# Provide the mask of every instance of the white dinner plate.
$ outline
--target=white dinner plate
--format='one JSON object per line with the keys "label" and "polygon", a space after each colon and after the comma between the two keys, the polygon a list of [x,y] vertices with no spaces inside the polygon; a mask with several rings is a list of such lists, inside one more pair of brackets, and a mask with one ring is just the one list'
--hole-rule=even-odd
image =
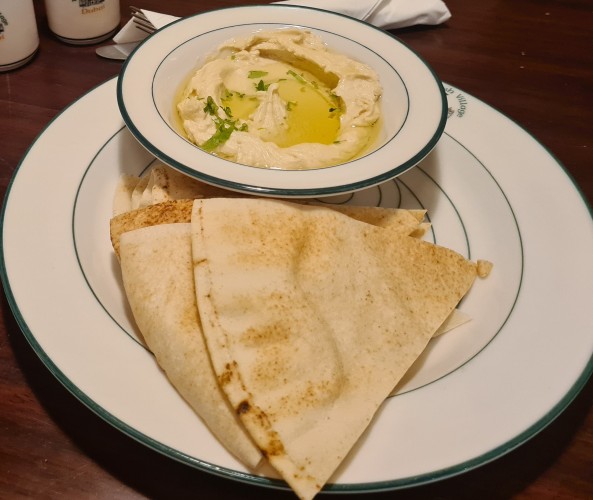
{"label": "white dinner plate", "polygon": [[[397,395],[388,399],[369,428],[325,489],[341,492],[374,491],[414,486],[459,474],[501,456],[541,431],[570,403],[591,375],[593,346],[593,225],[587,204],[565,170],[532,136],[489,106],[458,89],[445,85],[450,110],[445,133],[436,148],[419,166],[385,184],[325,201],[427,209],[434,228],[426,237],[474,259],[488,259],[495,263],[491,276],[476,283],[461,306],[474,320],[434,340],[399,388]],[[281,480],[253,475],[224,450],[172,388],[139,340],[122,292],[118,266],[109,241],[109,222],[113,193],[121,173],[141,173],[154,159],[126,130],[116,103],[116,79],[111,79],[69,106],[37,138],[19,165],[9,188],[2,214],[2,279],[10,305],[26,338],[50,371],[79,399],[116,428],[164,454],[185,463],[225,477],[270,487],[285,487]]]}

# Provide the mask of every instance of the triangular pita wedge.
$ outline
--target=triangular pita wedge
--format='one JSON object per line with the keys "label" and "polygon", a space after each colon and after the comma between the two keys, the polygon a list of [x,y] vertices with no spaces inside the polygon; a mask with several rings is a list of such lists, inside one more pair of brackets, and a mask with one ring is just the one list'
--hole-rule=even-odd
{"label": "triangular pita wedge", "polygon": [[165,201],[179,199],[191,199],[217,197],[245,197],[247,195],[220,188],[203,182],[193,178],[161,163],[158,163],[151,168],[151,180],[149,184],[150,192],[149,196],[152,204],[159,203]]}
{"label": "triangular pita wedge", "polygon": [[[207,184],[182,173],[158,161],[146,172],[140,178],[123,174],[117,187],[113,205],[114,216],[122,213],[167,201],[178,200],[188,200],[218,197],[251,197],[242,193],[235,192]],[[377,207],[370,207],[345,205],[323,204],[325,206],[341,212],[354,218],[380,227],[397,226],[404,224],[411,224],[414,219],[422,225],[426,210],[408,210]],[[300,200],[296,202],[310,204],[308,200]],[[419,236],[425,231],[419,228]]]}
{"label": "triangular pita wedge", "polygon": [[[211,372],[210,384],[194,383],[209,375],[203,371],[206,353],[199,324],[192,321],[175,322],[175,315],[184,315],[183,310],[189,311],[195,304],[195,293],[189,289],[189,278],[193,287],[193,270],[182,267],[188,262],[184,258],[189,250],[190,236],[186,229],[191,218],[193,200],[172,200],[148,206],[118,215],[111,220],[110,230],[113,247],[120,261],[127,296],[140,330],[148,346],[172,383],[211,428],[209,414],[216,413],[221,404],[217,396],[202,402],[203,396],[195,390],[211,391],[214,376]],[[396,232],[411,232],[417,225],[417,214],[411,214],[404,210],[355,207],[347,212],[360,219],[383,224]],[[220,418],[212,431],[224,442],[230,438],[238,443],[230,446],[231,451],[249,466],[254,466],[253,447],[246,446],[241,439],[237,439],[233,436],[244,431],[228,430],[228,418]],[[177,284],[174,295],[161,296],[170,288],[173,277]],[[120,247],[123,235],[124,244],[123,255]],[[147,293],[151,300],[144,300]],[[199,337],[190,340],[194,334]],[[152,304],[156,299],[157,307]]]}
{"label": "triangular pita wedge", "polygon": [[426,210],[389,209],[381,207],[349,205],[316,204],[316,206],[331,208],[351,217],[368,223],[382,227],[389,227],[395,222],[390,214],[392,211],[400,215],[405,214],[405,217],[411,217],[418,223],[424,221]]}
{"label": "triangular pita wedge", "polygon": [[113,215],[116,216],[125,212],[142,208],[166,201],[215,197],[245,197],[246,195],[207,184],[182,173],[160,162],[156,162],[139,177],[126,174],[122,175],[116,188],[113,203]]}
{"label": "triangular pita wedge", "polygon": [[190,224],[162,224],[123,233],[120,243],[120,253],[123,283],[134,317],[147,345],[172,384],[224,446],[245,464],[254,469],[258,464],[262,456],[243,428],[221,391],[211,365],[202,334],[197,309],[192,268]]}
{"label": "triangular pita wedge", "polygon": [[[122,213],[112,218],[110,222],[110,236],[115,253],[119,256],[119,238],[122,233],[142,227],[160,224],[190,222],[193,200],[187,199],[177,199],[162,202]],[[390,229],[395,233],[408,234],[412,233],[419,234],[424,223],[420,222],[424,216],[424,211],[376,207],[362,207],[338,205],[327,205],[327,207],[345,214],[358,220]]]}
{"label": "triangular pita wedge", "polygon": [[255,442],[301,499],[311,498],[322,488],[366,428],[378,408],[474,282],[477,267],[455,252],[411,237],[366,224],[329,209],[270,200],[236,200],[212,199],[195,201],[192,216],[192,245],[198,307],[212,364],[227,397]]}
{"label": "triangular pita wedge", "polygon": [[357,220],[380,227],[390,228],[408,233],[418,230],[424,218],[426,211],[422,210],[409,210],[379,207],[369,207],[349,205],[337,205],[325,204],[324,207],[337,211]]}
{"label": "triangular pita wedge", "polygon": [[111,219],[110,224],[110,234],[112,245],[116,255],[119,259],[119,250],[120,238],[123,233],[136,229],[149,226],[176,223],[190,222],[191,218],[192,200],[172,200],[123,213]]}

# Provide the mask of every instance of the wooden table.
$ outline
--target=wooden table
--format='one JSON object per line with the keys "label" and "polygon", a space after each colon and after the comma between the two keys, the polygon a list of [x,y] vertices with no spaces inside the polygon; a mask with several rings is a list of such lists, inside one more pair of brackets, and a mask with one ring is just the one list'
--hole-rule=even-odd
{"label": "wooden table", "polygon": [[[443,26],[407,28],[396,33],[427,60],[443,80],[491,104],[530,131],[564,164],[590,203],[593,199],[593,6],[588,0],[559,1],[518,0],[449,0],[452,19]],[[120,433],[80,403],[46,369],[21,334],[4,297],[0,341],[0,498],[253,498],[294,498],[290,493],[267,490],[215,477],[165,458]],[[373,496],[377,498],[593,498],[593,381],[589,382],[567,410],[534,439],[498,460],[457,477],[426,486]],[[39,53],[28,66],[0,76],[0,185],[3,193],[28,146],[58,112],[87,91],[118,73],[121,63],[98,58],[93,47],[69,46],[57,41],[48,30],[42,0],[35,1],[41,44]],[[141,7],[180,16],[215,7],[243,3],[232,0],[218,0],[205,5],[191,0],[142,0]],[[128,0],[121,0],[122,22],[128,20]]]}

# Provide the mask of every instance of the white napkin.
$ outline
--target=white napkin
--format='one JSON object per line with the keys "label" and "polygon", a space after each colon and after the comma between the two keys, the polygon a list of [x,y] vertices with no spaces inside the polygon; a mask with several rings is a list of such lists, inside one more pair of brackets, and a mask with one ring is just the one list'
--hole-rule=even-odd
{"label": "white napkin", "polygon": [[314,0],[286,0],[273,3],[314,7],[347,15],[367,22],[375,26],[385,29],[392,29],[401,28],[418,24],[435,25],[443,23],[451,17],[450,11],[442,0],[323,0],[315,2]]}
{"label": "white napkin", "polygon": [[[113,38],[114,42],[120,44],[140,41],[149,36],[148,33],[137,28],[132,17],[124,26]],[[158,29],[178,19],[178,17],[151,11],[142,8],[141,11],[154,27]]]}
{"label": "white napkin", "polygon": [[[384,29],[392,29],[401,28],[418,24],[435,25],[443,23],[451,17],[450,11],[442,0],[299,0],[285,0],[273,3],[302,6],[307,6],[335,12],[359,19]],[[131,19],[112,39],[117,43],[125,43],[139,41],[147,37],[147,33],[137,28]],[[177,19],[177,17],[142,9],[145,16],[157,29],[162,27]]]}

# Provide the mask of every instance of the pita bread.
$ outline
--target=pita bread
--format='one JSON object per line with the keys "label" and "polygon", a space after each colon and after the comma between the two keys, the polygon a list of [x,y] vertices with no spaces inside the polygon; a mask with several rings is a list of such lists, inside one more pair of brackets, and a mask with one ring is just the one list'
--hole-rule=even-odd
{"label": "pita bread", "polygon": [[192,200],[172,200],[169,201],[126,212],[112,218],[110,222],[110,235],[113,248],[118,259],[120,254],[119,248],[121,235],[126,232],[144,227],[164,224],[190,222],[191,218]]}
{"label": "pita bread", "polygon": [[196,303],[192,266],[190,224],[161,224],[127,232],[121,236],[120,249],[122,276],[127,297],[135,319],[147,345],[172,384],[224,446],[248,467],[256,468],[261,459],[261,454],[245,431],[220,388],[210,362],[202,334]]}
{"label": "pita bread", "polygon": [[379,207],[371,207],[348,205],[335,205],[328,204],[324,205],[313,205],[315,206],[328,208],[336,211],[362,222],[408,234],[413,231],[418,231],[425,216],[426,211],[422,210],[409,210]]}
{"label": "pita bread", "polygon": [[[187,199],[176,199],[162,202],[122,213],[112,218],[110,222],[110,234],[113,247],[117,257],[119,255],[119,239],[121,234],[131,230],[154,225],[174,223],[190,222],[193,200]],[[409,210],[375,207],[362,207],[335,205],[328,205],[327,207],[345,214],[358,220],[383,227],[396,233],[407,234],[413,233],[416,237],[423,232],[422,228],[427,223],[420,223],[426,212],[419,210]]]}
{"label": "pita bread", "polygon": [[150,171],[150,181],[148,187],[150,194],[147,198],[150,198],[150,203],[153,204],[165,201],[179,199],[195,199],[200,198],[246,196],[246,195],[221,188],[211,185],[193,178],[161,163],[157,163]]}
{"label": "pita bread", "polygon": [[192,215],[192,247],[198,308],[212,365],[225,394],[256,444],[301,499],[312,498],[325,484],[369,424],[377,410],[475,280],[477,266],[451,250],[361,222],[331,209],[270,200],[234,199],[195,200]]}
{"label": "pita bread", "polygon": [[139,177],[126,174],[122,175],[116,189],[113,201],[113,215],[116,216],[129,211],[160,203],[165,201],[214,197],[245,197],[246,195],[207,184],[182,173],[160,162],[157,162]]}
{"label": "pita bread", "polygon": [[[122,175],[114,197],[113,210],[114,216],[133,210],[167,201],[178,200],[184,200],[219,197],[252,197],[245,194],[235,192],[207,184],[184,174],[158,161],[140,177]],[[383,227],[390,225],[396,225],[412,216],[416,218],[417,222],[422,223],[425,216],[426,210],[411,210],[389,209],[378,207],[367,207],[343,205],[332,205],[323,205],[339,211],[359,220]],[[301,203],[311,204],[306,200],[300,200]],[[394,217],[396,213],[398,218]]]}
{"label": "pita bread", "polygon": [[[211,391],[215,378],[212,371],[209,385],[199,381],[207,376],[204,372],[204,358],[208,356],[203,342],[199,343],[202,335],[200,325],[188,320],[181,323],[173,319],[195,306],[195,294],[193,290],[193,272],[191,266],[184,275],[185,256],[189,250],[190,240],[189,232],[184,236],[180,231],[191,221],[192,200],[172,200],[148,206],[118,215],[111,220],[110,230],[113,247],[120,260],[126,293],[138,326],[148,347],[152,352],[174,386],[204,420],[221,442],[249,466],[254,467],[254,447],[245,446],[244,440],[235,437],[239,431],[231,429],[228,421],[218,416],[220,409],[220,394],[211,401],[199,393],[195,393],[196,385],[206,391]],[[412,214],[402,210],[379,210],[357,207],[347,212],[362,219],[368,219],[405,233],[413,230],[417,225],[418,214]],[[169,283],[174,276],[177,283],[176,296],[162,296],[170,287]],[[216,426],[212,424],[212,413],[219,422]],[[145,301],[146,294],[150,294],[150,301]],[[237,443],[229,446],[228,439]],[[122,236],[124,243],[123,253],[121,247]],[[188,340],[197,335],[198,339]]]}

